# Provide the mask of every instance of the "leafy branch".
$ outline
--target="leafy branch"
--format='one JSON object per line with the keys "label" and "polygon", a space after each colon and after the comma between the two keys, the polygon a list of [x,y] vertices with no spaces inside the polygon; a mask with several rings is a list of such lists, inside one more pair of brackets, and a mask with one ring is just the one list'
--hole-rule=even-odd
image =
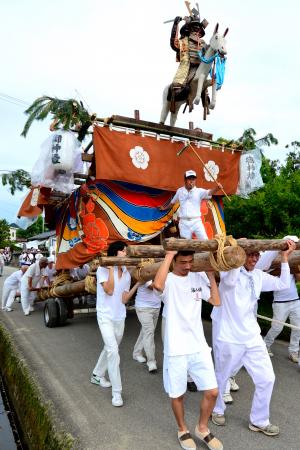
{"label": "leafy branch", "polygon": [[51,130],[57,129],[61,126],[65,130],[75,129],[78,133],[78,139],[82,142],[89,127],[96,118],[96,114],[90,115],[89,113],[84,107],[82,103],[74,99],[63,100],[47,96],[42,96],[35,100],[29,108],[24,112],[29,116],[22,131],[21,136],[27,137],[26,136],[34,120],[43,121],[50,114],[52,114],[54,120],[51,125]]}
{"label": "leafy branch", "polygon": [[22,169],[17,169],[17,170],[4,173],[1,175],[2,183],[3,186],[9,185],[11,194],[14,195],[16,191],[23,191],[24,188],[30,188],[31,184],[31,179],[30,174],[26,171]]}

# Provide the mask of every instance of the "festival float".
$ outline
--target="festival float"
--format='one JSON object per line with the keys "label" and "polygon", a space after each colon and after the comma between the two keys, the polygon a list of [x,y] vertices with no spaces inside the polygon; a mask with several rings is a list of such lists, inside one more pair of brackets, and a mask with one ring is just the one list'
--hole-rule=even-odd
{"label": "festival float", "polygon": [[[254,248],[275,249],[285,248],[285,241],[268,241],[262,246],[258,241],[236,240],[226,238],[222,198],[238,193],[248,194],[262,186],[259,160],[235,144],[230,145],[214,141],[213,136],[190,123],[188,129],[176,127],[175,123],[181,104],[191,112],[195,105],[202,103],[203,119],[216,107],[216,95],[223,84],[226,58],[226,37],[228,28],[221,33],[217,24],[208,45],[203,39],[208,23],[206,19],[201,19],[198,7],[191,9],[189,2],[185,2],[188,14],[184,17],[176,17],[172,26],[170,42],[179,64],[172,83],[163,90],[163,104],[159,123],[141,120],[139,111],[134,111],[134,118],[115,115],[103,118],[89,112],[75,99],[63,100],[44,96],[36,100],[27,111],[28,119],[22,133],[25,137],[33,120],[42,120],[52,114],[51,134],[42,145],[40,154],[32,170],[31,178],[32,188],[21,206],[18,216],[33,218],[44,212],[46,226],[56,230],[56,277],[52,286],[39,290],[39,301],[45,301],[44,318],[47,327],[62,325],[73,316],[75,308],[83,309],[84,305],[75,303],[73,299],[89,293],[96,294],[95,276],[97,265],[120,264],[120,259],[105,257],[105,251],[109,243],[116,240],[126,241],[129,246],[127,258],[122,259],[122,264],[131,267],[134,279],[146,281],[153,278],[166,249],[193,248],[196,252],[193,270],[200,271],[213,267],[217,270],[226,270],[243,265],[245,254],[243,248],[250,245]],[[183,182],[183,173],[191,168],[197,172],[197,185],[209,190],[217,184],[219,189],[211,200],[201,202],[201,214],[209,241],[178,239],[176,220],[177,204],[163,212],[158,208],[168,203]],[[89,262],[90,272],[84,281],[73,281],[69,270]],[[164,124],[169,112],[171,126]]]}

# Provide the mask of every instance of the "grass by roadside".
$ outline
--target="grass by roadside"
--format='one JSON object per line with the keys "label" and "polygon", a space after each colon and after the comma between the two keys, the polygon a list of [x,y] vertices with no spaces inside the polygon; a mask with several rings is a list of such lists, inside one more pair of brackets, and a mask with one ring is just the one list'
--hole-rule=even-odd
{"label": "grass by roadside", "polygon": [[56,423],[52,404],[44,399],[24,360],[21,359],[9,334],[3,325],[0,323],[0,365],[1,373],[9,392],[9,396],[21,426],[24,441],[30,450],[69,450],[76,449],[76,441],[72,436],[61,429]]}

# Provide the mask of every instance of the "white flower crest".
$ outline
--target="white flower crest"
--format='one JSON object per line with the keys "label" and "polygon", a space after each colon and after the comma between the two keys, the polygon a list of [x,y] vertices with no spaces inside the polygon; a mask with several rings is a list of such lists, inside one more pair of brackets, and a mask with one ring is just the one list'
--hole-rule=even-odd
{"label": "white flower crest", "polygon": [[208,181],[213,181],[217,180],[218,176],[220,170],[219,167],[214,161],[210,160],[205,165],[203,169],[205,178]]}
{"label": "white flower crest", "polygon": [[148,166],[148,165],[150,158],[148,153],[140,146],[135,146],[135,147],[131,149],[129,153],[132,160],[132,163],[136,168],[145,170]]}

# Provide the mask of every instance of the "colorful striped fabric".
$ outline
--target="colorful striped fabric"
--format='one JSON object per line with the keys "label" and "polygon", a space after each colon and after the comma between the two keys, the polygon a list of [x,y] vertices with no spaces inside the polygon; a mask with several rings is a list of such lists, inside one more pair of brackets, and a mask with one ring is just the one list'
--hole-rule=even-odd
{"label": "colorful striped fabric", "polygon": [[[160,211],[159,206],[167,204],[175,192],[166,191],[118,181],[98,180],[84,185],[70,196],[69,205],[59,211],[59,218],[57,219],[58,255],[56,267],[60,269],[76,267],[91,260],[94,255],[98,254],[111,242],[117,240],[124,240],[130,243],[138,242],[143,243],[159,235],[172,220],[173,214],[177,211],[179,204],[175,205],[170,211]],[[202,202],[201,207],[202,218],[207,234],[210,239],[216,234],[225,230],[222,199],[214,196],[214,199]]]}

